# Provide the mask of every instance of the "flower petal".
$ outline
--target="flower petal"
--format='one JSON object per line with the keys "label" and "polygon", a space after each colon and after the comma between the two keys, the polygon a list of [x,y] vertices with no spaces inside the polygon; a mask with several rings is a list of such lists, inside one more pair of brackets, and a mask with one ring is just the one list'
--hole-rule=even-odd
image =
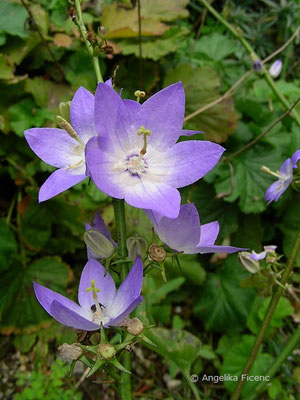
{"label": "flower petal", "polygon": [[105,306],[112,300],[115,295],[116,291],[115,284],[109,272],[105,276],[105,270],[103,266],[98,262],[96,260],[90,259],[85,266],[81,275],[78,293],[78,300],[81,307],[89,308],[96,303],[93,298],[92,292],[86,292],[86,288],[90,288],[92,280],[95,280],[95,287],[101,290],[97,294],[99,302]]}
{"label": "flower petal", "polygon": [[139,296],[137,299],[132,302],[128,308],[117,317],[111,320],[107,325],[108,326],[117,326],[134,310],[143,300],[143,296]]}
{"label": "flower petal", "polygon": [[293,167],[292,163],[291,158],[288,158],[281,166],[279,170],[279,171],[287,177],[291,177],[293,174]]}
{"label": "flower petal", "polygon": [[38,157],[48,164],[59,168],[68,166],[70,164],[78,163],[78,154],[76,151],[77,141],[69,136],[63,129],[53,128],[33,128],[25,131],[24,134],[28,144]]}
{"label": "flower petal", "polygon": [[180,194],[178,190],[167,185],[163,183],[153,183],[144,179],[135,178],[140,180],[137,184],[127,188],[125,199],[127,203],[137,208],[150,209],[170,218],[175,218],[178,216],[180,208]]}
{"label": "flower petal", "polygon": [[300,159],[300,150],[297,150],[293,155],[291,159],[292,164],[293,168],[297,168],[297,163]]}
{"label": "flower petal", "polygon": [[72,100],[70,110],[70,116],[71,124],[74,129],[81,138],[86,143],[90,137],[96,135],[96,131],[94,121],[94,97],[89,91],[82,87],[80,87],[76,92]]}
{"label": "flower petal", "polygon": [[180,207],[180,211],[178,217],[174,219],[164,217],[160,219],[156,231],[161,240],[173,250],[182,251],[189,253],[189,251],[195,248],[199,242],[200,238],[200,222],[198,212],[194,204],[190,203]]}
{"label": "flower petal", "polygon": [[215,245],[207,246],[209,245],[205,246],[199,246],[195,249],[197,249],[197,253],[201,254],[214,253],[233,253],[235,252],[247,250],[248,249],[243,248],[239,248],[230,246],[223,246]]}
{"label": "flower petal", "polygon": [[135,121],[137,115],[141,108],[141,104],[136,101],[128,99],[124,99],[123,101],[131,117],[132,121]]}
{"label": "flower petal", "polygon": [[54,300],[51,304],[50,308],[51,314],[57,321],[66,326],[73,327],[71,328],[89,331],[93,331],[101,328],[100,326],[83,317],[83,316],[65,306],[56,300]]}
{"label": "flower petal", "polygon": [[166,182],[175,187],[178,188],[194,183],[206,174],[216,165],[225,149],[220,145],[207,141],[189,140],[191,141],[186,141],[175,144],[174,146],[167,150],[165,157],[166,169],[168,160],[170,160],[171,164],[169,168],[170,172],[166,178]]}
{"label": "flower petal", "polygon": [[268,204],[273,201],[277,202],[280,196],[286,191],[292,180],[292,176],[291,175],[290,179],[284,180],[281,179],[276,181],[267,188],[265,195],[265,200],[268,201]]}
{"label": "flower petal", "polygon": [[44,183],[41,187],[39,193],[39,202],[45,201],[57,195],[75,185],[86,178],[86,175],[80,174],[78,175],[74,174],[74,170],[69,170],[65,168],[61,168],[52,173]]}
{"label": "flower petal", "polygon": [[216,221],[207,224],[201,225],[201,229],[199,246],[214,245],[215,242],[219,233],[219,223]]}
{"label": "flower petal", "polygon": [[190,130],[182,130],[181,132],[181,136],[191,136],[197,134],[204,134],[206,133],[202,131]]}
{"label": "flower petal", "polygon": [[151,145],[157,148],[166,148],[176,143],[181,133],[182,129],[185,110],[185,96],[183,87],[181,82],[178,82],[167,87],[152,96],[146,101],[142,105],[141,109],[137,116],[136,127],[145,126],[146,129],[150,129],[152,133],[148,140]]}
{"label": "flower petal", "polygon": [[137,257],[136,260],[127,276],[120,286],[116,294],[111,303],[106,307],[106,313],[110,318],[114,319],[120,316],[139,298],[141,291],[142,287],[143,275],[143,265],[140,257]]}

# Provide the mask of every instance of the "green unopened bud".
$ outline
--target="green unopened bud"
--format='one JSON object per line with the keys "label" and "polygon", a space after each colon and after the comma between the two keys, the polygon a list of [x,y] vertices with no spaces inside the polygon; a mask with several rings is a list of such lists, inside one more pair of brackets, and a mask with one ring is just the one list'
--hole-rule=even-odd
{"label": "green unopened bud", "polygon": [[260,266],[259,261],[251,259],[250,257],[251,253],[247,252],[240,252],[238,256],[238,259],[242,266],[251,273],[253,274],[257,273],[260,269]]}
{"label": "green unopened bud", "polygon": [[71,101],[67,101],[69,102],[62,102],[59,104],[59,108],[60,116],[65,120],[68,122],[70,122],[70,111]]}
{"label": "green unopened bud", "polygon": [[148,248],[148,254],[150,258],[156,261],[164,261],[166,257],[166,253],[164,249],[160,246],[156,244],[151,244]]}
{"label": "green unopened bud", "polygon": [[144,328],[143,324],[138,318],[134,318],[130,320],[130,321],[127,325],[127,332],[131,334],[132,335],[136,336],[142,333]]}
{"label": "green unopened bud", "polygon": [[83,350],[76,344],[75,343],[70,345],[71,344],[63,343],[65,344],[59,346],[57,350],[58,350],[58,357],[62,359],[62,361],[69,363],[70,363],[75,360],[76,360],[83,354]]}
{"label": "green unopened bud", "polygon": [[100,258],[107,258],[111,257],[114,252],[114,249],[113,245],[109,239],[108,239],[102,234],[96,230],[92,229],[90,229],[86,231],[84,235],[84,239],[85,243],[89,249],[90,250]]}
{"label": "green unopened bud", "polygon": [[147,241],[142,237],[135,235],[137,236],[131,237],[129,237],[126,242],[128,253],[129,258],[131,258],[134,262],[136,258],[138,256],[139,256],[143,259],[146,253],[147,249]]}
{"label": "green unopened bud", "polygon": [[105,344],[100,344],[98,348],[98,352],[102,359],[106,360],[110,360],[111,359],[115,356],[116,352],[115,347],[108,343]]}

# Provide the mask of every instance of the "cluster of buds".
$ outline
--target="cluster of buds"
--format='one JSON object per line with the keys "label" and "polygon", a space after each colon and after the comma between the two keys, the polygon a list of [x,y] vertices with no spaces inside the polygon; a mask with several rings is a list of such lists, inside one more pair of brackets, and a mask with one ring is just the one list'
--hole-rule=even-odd
{"label": "cluster of buds", "polygon": [[107,43],[106,36],[107,33],[105,27],[101,26],[98,29],[98,37],[95,33],[87,32],[86,37],[89,42],[93,48],[94,54],[94,56],[99,56],[101,52],[106,54],[109,55],[113,53],[113,48]]}

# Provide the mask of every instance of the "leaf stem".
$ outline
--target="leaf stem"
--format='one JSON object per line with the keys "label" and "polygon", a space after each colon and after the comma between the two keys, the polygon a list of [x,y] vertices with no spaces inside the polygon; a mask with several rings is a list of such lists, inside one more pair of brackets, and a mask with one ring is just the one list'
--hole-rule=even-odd
{"label": "leaf stem", "polygon": [[[126,229],[125,214],[124,199],[115,199],[114,197],[113,201],[114,211],[118,242],[118,253],[122,258],[126,258],[127,254],[126,239]],[[120,396],[121,400],[132,400],[131,375],[125,372],[121,372],[121,375],[119,384],[120,392]],[[123,365],[126,370],[131,371],[131,360],[130,353],[124,351],[123,358]],[[126,277],[128,273],[128,263],[120,263],[120,269],[121,280],[123,281]]]}
{"label": "leaf stem", "polygon": [[83,21],[83,17],[81,7],[81,1],[79,0],[75,0],[75,7],[77,15],[75,21],[74,21],[78,27],[80,31],[82,38],[84,41],[86,46],[89,53],[92,58],[93,65],[95,72],[97,83],[102,82],[103,82],[103,78],[102,76],[98,57],[94,55],[93,47],[87,38],[87,30],[85,26]]}
{"label": "leaf stem", "polygon": [[[253,364],[255,360],[261,345],[263,341],[275,310],[282,294],[283,294],[285,286],[292,272],[297,255],[300,249],[300,226],[294,243],[294,244],[283,275],[281,281],[280,280],[281,285],[276,287],[272,297],[271,301],[267,310],[260,330],[253,345],[252,349],[242,373],[242,374],[247,375],[250,371]],[[238,400],[242,391],[245,381],[240,379],[230,400]]]}
{"label": "leaf stem", "polygon": [[[245,48],[248,52],[250,56],[253,61],[259,60],[259,58],[250,44],[242,35],[242,32],[240,28],[235,28],[227,21],[211,6],[207,0],[197,0],[203,4],[206,9],[233,34],[240,42]],[[288,101],[281,92],[275,84],[267,69],[263,65],[262,73],[266,81],[273,91],[279,100],[286,109],[290,109],[290,105]],[[300,126],[300,117],[294,109],[293,115],[298,125]]]}

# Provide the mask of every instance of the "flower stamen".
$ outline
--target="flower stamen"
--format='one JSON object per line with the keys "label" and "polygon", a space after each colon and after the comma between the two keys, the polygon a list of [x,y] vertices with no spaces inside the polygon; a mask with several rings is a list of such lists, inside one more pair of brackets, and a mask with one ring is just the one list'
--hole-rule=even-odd
{"label": "flower stamen", "polygon": [[101,292],[100,291],[100,289],[95,287],[95,279],[91,280],[91,286],[85,290],[87,291],[85,292],[92,292],[92,295],[95,303],[94,304],[96,308],[96,312],[100,319],[102,319],[104,315],[98,299],[97,293]]}
{"label": "flower stamen", "polygon": [[69,134],[69,136],[73,138],[84,147],[85,147],[85,144],[74,129],[69,122],[60,116],[57,116],[57,120],[59,125]]}

